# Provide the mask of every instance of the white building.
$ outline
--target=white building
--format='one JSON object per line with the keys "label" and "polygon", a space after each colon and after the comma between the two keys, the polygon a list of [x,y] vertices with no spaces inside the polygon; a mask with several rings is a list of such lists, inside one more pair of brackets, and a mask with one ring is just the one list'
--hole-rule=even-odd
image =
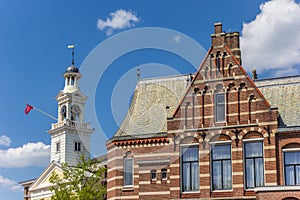
{"label": "white building", "polygon": [[51,129],[47,132],[51,135],[51,150],[50,163],[46,169],[41,174],[37,179],[26,181],[19,183],[24,186],[24,200],[46,200],[51,199],[52,193],[49,188],[53,185],[49,181],[50,176],[54,171],[58,174],[62,174],[61,163],[67,163],[71,166],[76,166],[82,155],[86,158],[90,158],[90,143],[91,135],[95,130],[91,128],[90,123],[86,123],[84,119],[84,114],[85,102],[87,98],[80,90],[79,85],[79,81],[82,76],[77,67],[72,64],[72,65],[68,67],[63,75],[65,79],[64,89],[59,92],[56,98],[58,105],[58,110],[57,123],[51,125]]}

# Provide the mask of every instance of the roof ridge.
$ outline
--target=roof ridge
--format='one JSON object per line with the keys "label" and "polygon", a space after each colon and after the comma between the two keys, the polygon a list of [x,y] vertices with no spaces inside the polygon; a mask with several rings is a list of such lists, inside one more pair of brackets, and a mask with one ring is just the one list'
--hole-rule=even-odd
{"label": "roof ridge", "polygon": [[275,80],[281,79],[285,79],[296,78],[300,78],[300,74],[296,75],[284,76],[276,77],[266,78],[258,79],[253,82],[257,82],[264,81],[272,80],[277,79]]}
{"label": "roof ridge", "polygon": [[[157,77],[146,78],[140,79],[138,83],[143,82],[153,81],[158,80],[168,80],[178,78],[184,77],[188,75],[191,73],[187,73],[189,74],[183,74],[169,75]],[[192,73],[191,74],[196,74],[194,73],[196,72]]]}

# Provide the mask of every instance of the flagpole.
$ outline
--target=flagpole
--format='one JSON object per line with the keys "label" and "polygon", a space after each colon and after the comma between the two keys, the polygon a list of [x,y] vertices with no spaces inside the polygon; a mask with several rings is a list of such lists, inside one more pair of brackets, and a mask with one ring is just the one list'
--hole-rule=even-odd
{"label": "flagpole", "polygon": [[49,114],[45,112],[34,106],[33,105],[33,109],[34,109],[43,114],[57,121],[58,121],[57,118],[56,118]]}

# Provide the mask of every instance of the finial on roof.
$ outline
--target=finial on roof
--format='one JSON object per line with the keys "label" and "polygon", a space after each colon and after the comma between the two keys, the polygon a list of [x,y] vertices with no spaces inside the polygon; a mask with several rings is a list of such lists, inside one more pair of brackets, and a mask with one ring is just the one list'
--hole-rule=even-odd
{"label": "finial on roof", "polygon": [[69,46],[68,44],[68,49],[72,49],[72,66],[74,66],[74,49],[76,45],[74,44],[70,44]]}
{"label": "finial on roof", "polygon": [[140,80],[140,74],[141,76],[140,71],[140,70],[141,69],[137,68],[137,72],[136,76],[137,74],[137,79]]}
{"label": "finial on roof", "polygon": [[256,69],[253,69],[252,72],[252,78],[253,80],[257,80],[257,74]]}

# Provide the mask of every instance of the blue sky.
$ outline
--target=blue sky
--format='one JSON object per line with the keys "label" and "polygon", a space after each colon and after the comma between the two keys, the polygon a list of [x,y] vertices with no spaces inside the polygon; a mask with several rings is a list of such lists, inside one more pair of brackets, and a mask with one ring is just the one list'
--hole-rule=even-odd
{"label": "blue sky", "polygon": [[[63,1],[17,0],[6,1],[0,0],[0,61],[1,77],[0,82],[2,95],[0,99],[2,108],[0,116],[0,189],[1,199],[22,199],[22,192],[17,182],[37,177],[49,163],[49,151],[50,137],[47,131],[55,121],[33,110],[28,116],[24,114],[25,103],[29,103],[55,116],[57,115],[57,104],[54,98],[63,87],[64,82],[62,74],[71,62],[71,53],[67,45],[73,43],[77,44],[75,51],[75,64],[79,67],[89,61],[91,53],[104,47],[104,41],[112,41],[125,31],[133,31],[137,28],[156,27],[164,28],[178,32],[171,40],[178,44],[188,37],[194,40],[203,47],[204,51],[210,48],[210,35],[213,31],[213,23],[222,21],[224,32],[239,31],[242,35],[241,40],[243,60],[243,65],[249,73],[253,68],[257,68],[259,78],[299,74],[300,52],[300,10],[299,1],[287,0],[264,1],[260,0],[197,1],[199,0],[183,1],[172,0],[132,1],[75,1],[67,0]],[[182,73],[195,72],[195,67],[183,59],[173,53],[157,49],[144,48],[121,55],[108,66],[96,84],[95,101],[94,107],[99,125],[102,130],[96,130],[95,134],[104,135],[93,139],[92,146],[94,156],[105,153],[104,139],[110,138],[116,130],[131,99],[115,97],[124,90],[126,98],[131,96],[136,82],[135,71],[137,66],[141,66],[141,78]],[[121,40],[115,48],[105,49],[105,53],[97,55],[98,63],[104,60],[107,52],[114,52],[125,45]],[[112,107],[124,105],[121,115],[116,118]],[[199,52],[199,65],[203,56],[203,52]],[[89,77],[85,77],[84,83],[88,82]],[[155,71],[150,67],[156,66]],[[198,56],[197,51],[192,53]]]}

